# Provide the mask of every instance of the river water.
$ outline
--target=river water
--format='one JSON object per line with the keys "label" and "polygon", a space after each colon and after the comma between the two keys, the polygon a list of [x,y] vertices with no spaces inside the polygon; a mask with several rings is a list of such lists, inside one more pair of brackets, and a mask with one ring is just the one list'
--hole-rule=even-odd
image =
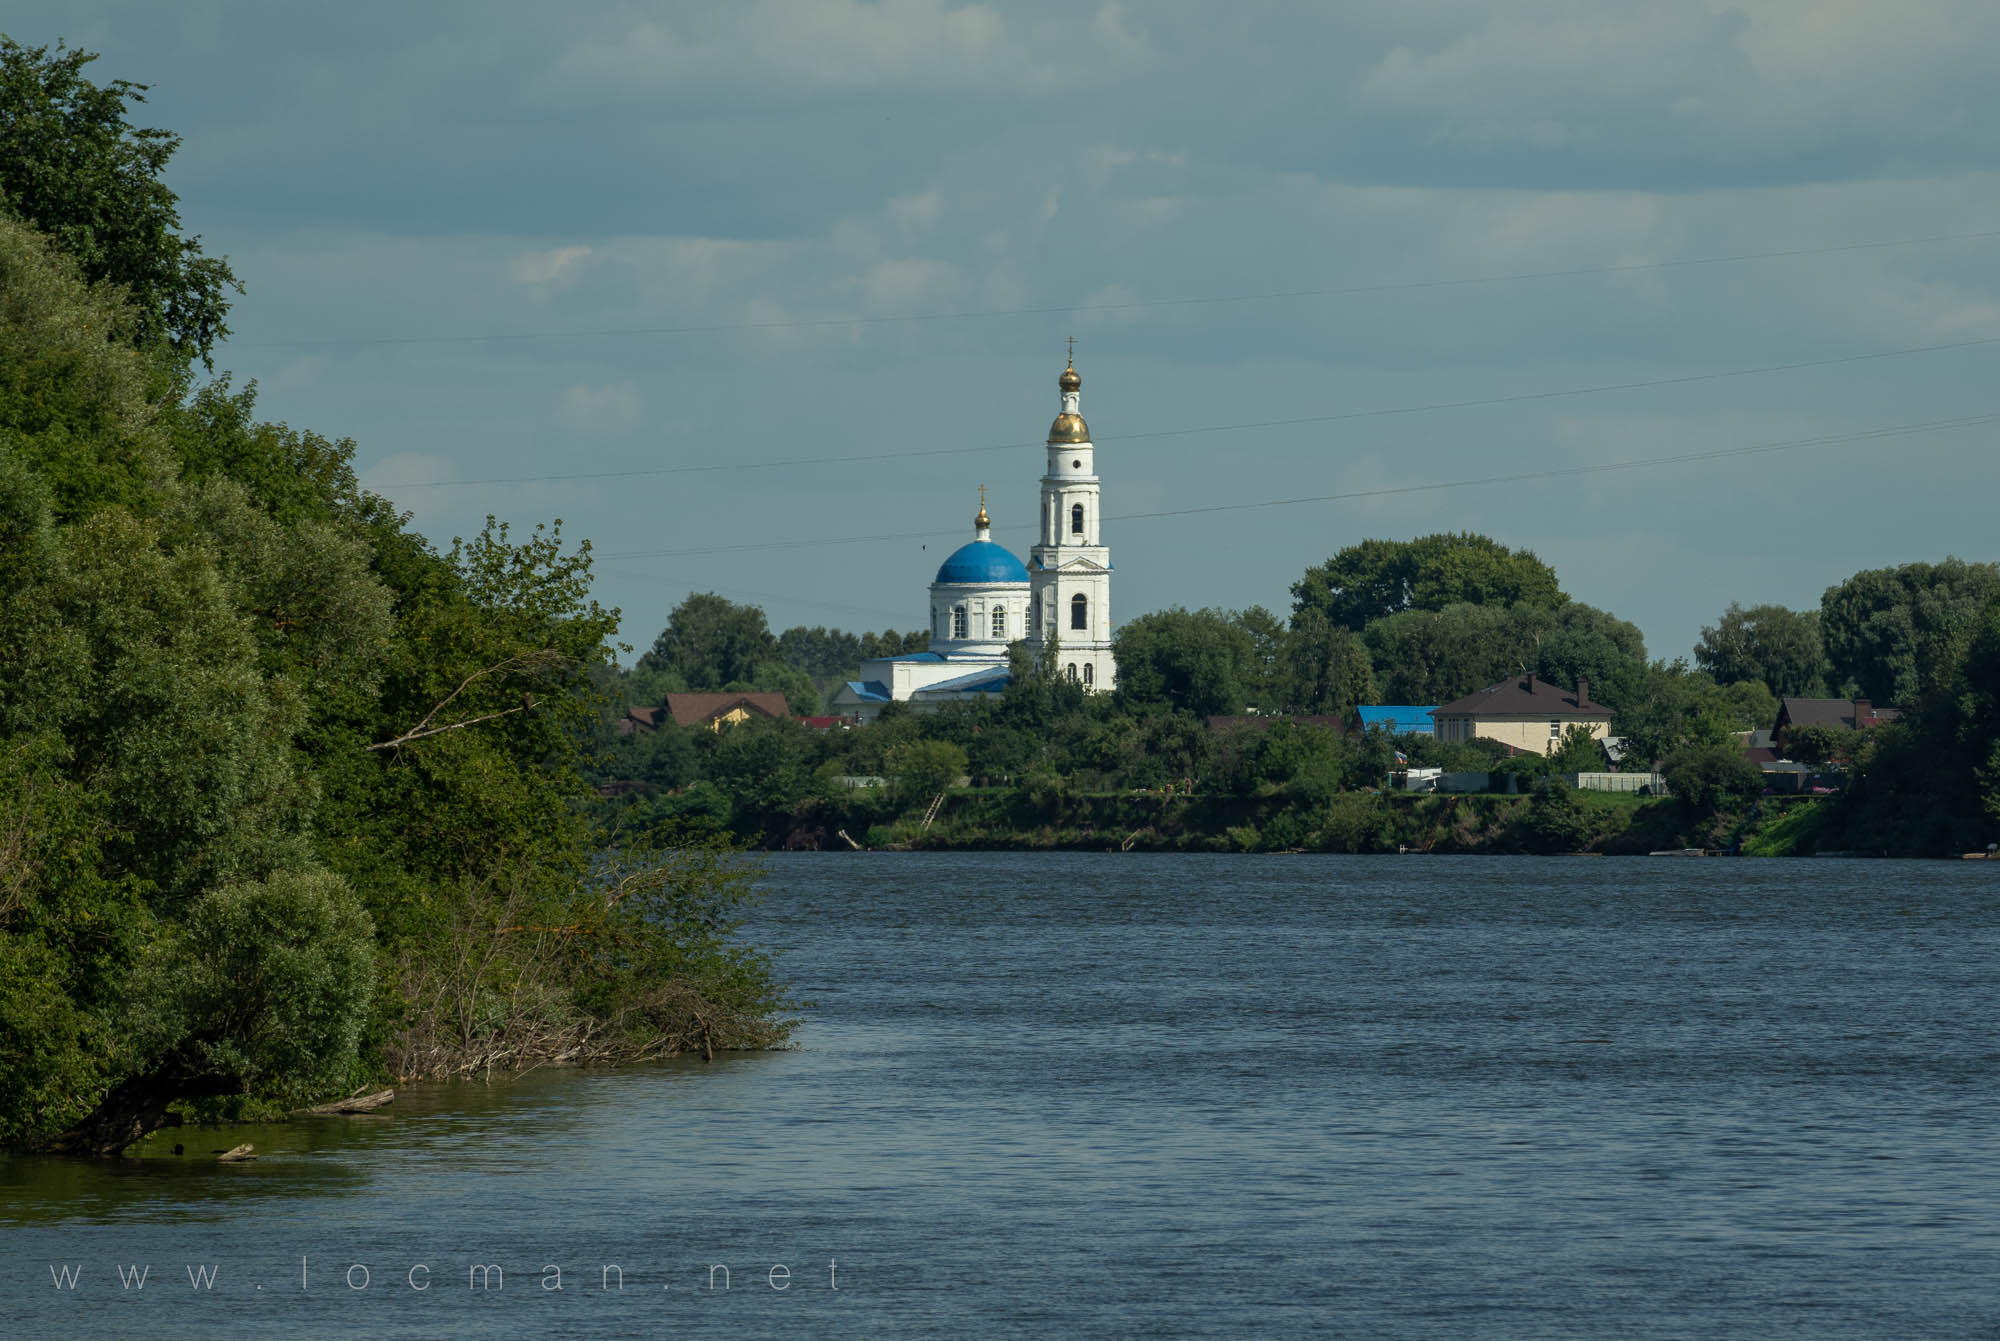
{"label": "river water", "polygon": [[[0,1334],[9,1337],[973,1336],[1744,1337],[1966,1337],[2000,1330],[2000,1122],[1993,985],[2000,979],[2000,873],[1982,863],[1020,854],[799,854],[774,857],[753,929],[812,1007],[792,1052],[407,1090],[384,1118],[175,1133],[117,1164],[0,1161]],[[220,1167],[209,1152],[248,1138],[264,1158]]]}

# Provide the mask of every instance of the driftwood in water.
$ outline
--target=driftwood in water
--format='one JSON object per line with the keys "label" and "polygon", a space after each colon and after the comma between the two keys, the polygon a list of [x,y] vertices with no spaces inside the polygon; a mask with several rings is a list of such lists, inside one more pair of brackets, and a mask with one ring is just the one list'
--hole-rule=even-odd
{"label": "driftwood in water", "polygon": [[218,1162],[247,1162],[257,1158],[252,1144],[244,1143],[218,1155]]}
{"label": "driftwood in water", "polygon": [[293,1116],[350,1115],[361,1115],[386,1105],[394,1100],[396,1092],[393,1088],[366,1095],[358,1095],[296,1111]]}

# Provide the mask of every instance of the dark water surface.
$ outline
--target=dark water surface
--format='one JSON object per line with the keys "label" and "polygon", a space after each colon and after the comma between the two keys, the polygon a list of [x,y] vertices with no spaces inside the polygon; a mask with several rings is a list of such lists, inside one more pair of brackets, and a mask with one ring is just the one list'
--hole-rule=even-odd
{"label": "dark water surface", "polygon": [[[0,1161],[0,1336],[30,1337],[426,1335],[715,1336],[1967,1337],[2000,1333],[1999,872],[1981,863],[1572,859],[800,854],[775,858],[755,929],[814,1008],[792,1053],[407,1091],[384,1119],[173,1134],[192,1151],[105,1164]],[[208,1152],[247,1138],[266,1156],[248,1167],[215,1166]],[[500,1264],[505,1288],[468,1289],[473,1263]],[[144,1290],[121,1287],[116,1267],[150,1266]],[[80,1267],[75,1289],[56,1288],[52,1264]],[[212,1288],[190,1286],[188,1267],[215,1267]],[[600,1289],[610,1263],[624,1268],[624,1291]]]}

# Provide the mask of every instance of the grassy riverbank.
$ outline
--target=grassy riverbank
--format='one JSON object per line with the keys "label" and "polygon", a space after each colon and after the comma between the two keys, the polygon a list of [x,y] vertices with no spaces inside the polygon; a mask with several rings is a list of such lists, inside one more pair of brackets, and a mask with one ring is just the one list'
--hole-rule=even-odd
{"label": "grassy riverbank", "polygon": [[1810,855],[1822,827],[1822,803],[1809,798],[1765,798],[1745,810],[1693,816],[1675,799],[1594,793],[1423,795],[1348,791],[1311,806],[1279,791],[1260,796],[1169,796],[1159,792],[1056,792],[1024,788],[966,788],[949,792],[928,826],[921,809],[883,817],[880,801],[812,802],[766,829],[766,847],[844,849],[850,840],[869,849],[1256,852],[1588,853],[1614,855],[1693,847],[1765,856]]}

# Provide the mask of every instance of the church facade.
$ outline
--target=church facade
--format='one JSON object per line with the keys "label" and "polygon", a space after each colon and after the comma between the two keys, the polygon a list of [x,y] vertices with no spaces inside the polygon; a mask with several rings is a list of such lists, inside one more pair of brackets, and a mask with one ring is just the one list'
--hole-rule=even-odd
{"label": "church facade", "polygon": [[1096,693],[1116,688],[1109,603],[1112,562],[1102,536],[1101,489],[1088,428],[1080,412],[1081,379],[1071,360],[1059,378],[1060,410],[1048,434],[1046,468],[1040,482],[1039,532],[1026,564],[992,539],[983,493],[972,540],[952,553],[940,566],[929,590],[929,651],[863,662],[859,679],[845,683],[829,700],[832,711],[868,721],[895,700],[925,708],[1002,692],[1010,679],[1009,644],[1024,641],[1034,657],[1052,656],[1058,672]]}

